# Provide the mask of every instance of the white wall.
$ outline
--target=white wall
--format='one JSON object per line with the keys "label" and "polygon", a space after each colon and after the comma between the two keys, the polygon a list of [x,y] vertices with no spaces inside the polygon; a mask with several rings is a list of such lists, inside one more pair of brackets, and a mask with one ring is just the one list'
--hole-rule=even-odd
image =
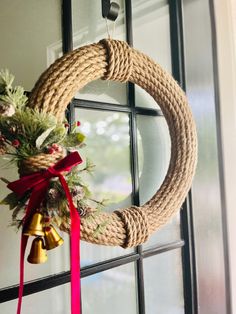
{"label": "white wall", "polygon": [[236,217],[236,61],[235,57],[236,45],[236,2],[233,0],[214,0],[214,7],[216,24],[218,64],[219,84],[220,108],[222,145],[223,149],[223,162],[225,190],[225,195],[228,235],[229,247],[230,277],[232,289],[232,293],[231,297],[232,301],[232,313],[236,313],[236,229],[235,225]]}

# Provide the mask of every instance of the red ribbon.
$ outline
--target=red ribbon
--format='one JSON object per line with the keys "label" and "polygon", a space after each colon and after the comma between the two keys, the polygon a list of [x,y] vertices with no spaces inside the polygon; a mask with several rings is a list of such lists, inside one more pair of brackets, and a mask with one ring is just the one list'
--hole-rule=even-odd
{"label": "red ribbon", "polygon": [[[71,221],[70,243],[71,247],[70,259],[71,267],[71,314],[80,314],[80,236],[80,217],[73,203],[67,183],[62,173],[70,171],[75,166],[83,162],[80,156],[77,152],[73,152],[58,162],[53,166],[44,171],[31,174],[23,177],[18,180],[8,184],[8,188],[15,192],[20,197],[24,195],[27,191],[31,190],[31,194],[30,198],[23,221],[25,223],[31,214],[33,210],[37,209],[44,199],[51,179],[54,177],[58,177],[64,190],[69,204]],[[21,307],[23,294],[24,280],[24,259],[28,238],[22,232],[20,254],[20,278],[18,300],[17,314],[21,314]]]}

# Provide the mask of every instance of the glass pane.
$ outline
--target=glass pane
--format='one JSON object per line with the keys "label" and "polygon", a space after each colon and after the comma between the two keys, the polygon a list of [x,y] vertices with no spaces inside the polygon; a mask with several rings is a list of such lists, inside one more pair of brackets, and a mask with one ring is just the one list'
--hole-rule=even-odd
{"label": "glass pane", "polygon": [[[146,202],[153,196],[160,186],[164,179],[168,168],[170,157],[170,140],[168,128],[165,119],[162,117],[149,117],[141,115],[137,115],[138,139],[139,169],[140,183],[140,200],[143,205]],[[143,246],[146,247],[156,244],[161,244],[174,241],[180,237],[180,230],[179,226],[180,222],[179,215],[176,215],[169,223],[153,234],[148,242]]]}
{"label": "glass pane", "polygon": [[[65,285],[59,286],[55,288],[50,289],[24,297],[22,304],[22,314],[28,314],[26,313],[37,314],[61,314],[70,313],[70,283]],[[12,301],[6,302],[0,304],[0,313],[9,314],[16,313],[17,303],[17,299]]]}
{"label": "glass pane", "polygon": [[22,85],[27,90],[31,90],[39,76],[58,55],[61,50],[61,4],[59,0],[45,1],[47,0],[40,1],[34,0],[30,1],[18,0],[2,0],[0,3],[0,35],[1,41],[0,64],[0,68],[8,68],[16,77],[16,84]]}
{"label": "glass pane", "polygon": [[[84,161],[88,157],[96,166],[93,176],[86,176],[86,180],[92,192],[94,198],[99,200],[106,199],[109,201],[106,210],[112,211],[113,209],[128,207],[131,203],[131,196],[132,189],[130,169],[129,151],[130,147],[129,130],[129,118],[127,114],[110,112],[80,109],[75,109],[75,118],[81,122],[81,130],[86,136],[86,147],[80,151]],[[82,241],[82,266],[117,256],[131,252],[118,247],[110,248],[86,243]]]}
{"label": "glass pane", "polygon": [[[73,7],[73,41],[74,49],[84,45],[99,41],[104,38],[108,38],[106,20],[102,18],[101,1],[74,0],[72,1]],[[98,80],[87,85],[77,93],[76,97],[81,99],[120,104],[126,104],[126,84],[122,84],[115,82],[111,82]],[[120,10],[119,15],[115,23],[111,21],[108,21],[108,26],[112,38],[123,40],[126,38],[125,32],[124,15],[124,0],[115,1],[120,5]]]}
{"label": "glass pane", "polygon": [[[222,150],[218,132],[220,121],[218,105],[215,95],[215,77],[213,61],[212,36],[212,22],[211,17],[212,11],[209,7],[209,2],[202,0],[198,2],[183,0],[184,14],[184,23],[186,47],[185,52],[187,87],[187,94],[194,116],[197,127],[198,137],[198,162],[192,190],[195,250],[197,264],[198,300],[202,313],[217,313],[224,314],[229,313],[228,304],[229,293],[228,286],[228,270],[226,252],[225,216],[226,212],[225,202],[223,189],[225,189],[222,179],[222,169],[223,165],[220,150]],[[230,139],[235,142],[234,137],[230,135]],[[230,186],[235,189],[234,183]]]}
{"label": "glass pane", "polygon": [[100,314],[135,314],[138,312],[136,306],[137,301],[136,300],[135,273],[135,268],[133,263],[123,266],[119,267],[100,273],[94,275],[83,279],[82,282],[82,294],[83,314],[89,314],[93,313]]}
{"label": "glass pane", "polygon": [[182,273],[181,254],[181,250],[174,250],[169,252],[163,253],[154,257],[150,257],[144,260],[144,272],[145,294],[146,310],[146,314],[184,314],[184,301],[183,290]]}
{"label": "glass pane", "polygon": [[[0,288],[19,283],[19,264],[20,242],[20,232],[17,233],[14,227],[9,227],[12,213],[8,207],[1,205],[1,212],[0,227],[1,233],[0,252],[2,252],[0,260]],[[48,252],[48,260],[45,264],[34,265],[27,262],[25,264],[25,279],[26,281],[53,274],[63,271],[68,270],[70,266],[69,259],[69,238],[67,234],[60,232],[65,241],[63,245],[55,249]],[[13,181],[13,180],[17,178],[17,170],[12,168],[12,165],[7,167],[6,164],[6,160],[1,159],[0,167],[1,171],[1,176]],[[0,198],[2,199],[10,192],[2,181],[0,181]],[[26,258],[28,255],[32,240],[30,240],[27,247]]]}
{"label": "glass pane", "polygon": [[[133,33],[134,47],[148,55],[165,69],[171,73],[171,57],[170,36],[169,13],[168,1],[164,0],[152,0],[150,1],[141,0],[137,1],[132,1],[133,17]],[[135,85],[136,105],[139,106],[156,108],[157,106],[153,98],[140,88]]]}

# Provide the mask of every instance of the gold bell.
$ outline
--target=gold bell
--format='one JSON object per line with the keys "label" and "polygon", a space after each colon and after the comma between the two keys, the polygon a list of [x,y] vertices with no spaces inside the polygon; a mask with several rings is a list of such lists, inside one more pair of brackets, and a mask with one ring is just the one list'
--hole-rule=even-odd
{"label": "gold bell", "polygon": [[42,223],[43,215],[40,213],[35,213],[32,217],[30,221],[26,226],[24,229],[23,234],[29,236],[44,236],[43,224]]}
{"label": "gold bell", "polygon": [[47,261],[47,252],[45,248],[43,238],[39,237],[38,237],[33,240],[31,248],[30,253],[27,259],[28,262],[34,264],[38,264],[43,263]]}
{"label": "gold bell", "polygon": [[44,236],[46,249],[49,250],[50,250],[57,247],[58,246],[62,245],[64,241],[57,232],[55,228],[51,225],[49,226],[44,228],[44,232],[45,232]]}

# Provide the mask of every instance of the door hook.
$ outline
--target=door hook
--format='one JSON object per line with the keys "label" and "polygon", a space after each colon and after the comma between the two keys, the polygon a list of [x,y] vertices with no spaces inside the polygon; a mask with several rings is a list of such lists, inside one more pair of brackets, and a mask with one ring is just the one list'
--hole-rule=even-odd
{"label": "door hook", "polygon": [[102,14],[103,18],[106,18],[110,20],[115,21],[117,19],[120,7],[119,4],[118,4],[114,2],[110,2],[110,0],[102,0]]}

